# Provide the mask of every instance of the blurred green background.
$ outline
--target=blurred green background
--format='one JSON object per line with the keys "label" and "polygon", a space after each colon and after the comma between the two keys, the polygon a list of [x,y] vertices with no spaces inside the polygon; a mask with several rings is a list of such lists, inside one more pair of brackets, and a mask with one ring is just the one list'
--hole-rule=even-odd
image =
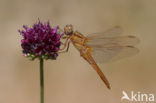
{"label": "blurred green background", "polygon": [[[111,83],[112,89],[108,90],[92,67],[82,58],[80,56],[79,52],[71,45],[69,52],[64,54],[61,54],[55,62],[50,60],[45,62],[45,103],[121,103],[122,92],[123,90],[129,93],[132,91],[136,92],[156,94],[156,78],[155,74],[156,70],[156,13],[156,0],[0,0],[0,71],[0,103],[39,103],[40,92],[39,83],[39,60],[30,61],[22,55],[20,44],[21,37],[17,29],[21,29],[23,24],[31,25],[36,22],[39,17],[42,22],[50,21],[52,26],[60,25],[61,29],[67,24],[74,24],[74,29],[79,31],[85,35],[91,33],[103,31],[116,25],[121,26],[124,30],[124,34],[132,34],[140,38],[141,42],[137,47],[141,50],[138,55],[115,62],[99,65]],[[128,103],[130,102],[123,101],[123,103]]]}

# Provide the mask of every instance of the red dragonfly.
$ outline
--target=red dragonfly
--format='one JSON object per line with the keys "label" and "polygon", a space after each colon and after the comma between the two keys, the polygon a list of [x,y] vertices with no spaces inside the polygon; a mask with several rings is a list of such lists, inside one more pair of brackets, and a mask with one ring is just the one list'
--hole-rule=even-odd
{"label": "red dragonfly", "polygon": [[110,85],[110,84],[105,76],[97,64],[98,63],[104,63],[110,61],[118,60],[118,59],[132,55],[137,53],[138,51],[138,49],[134,47],[139,41],[139,39],[134,36],[130,35],[125,35],[127,36],[121,35],[122,31],[122,29],[121,28],[117,26],[104,32],[92,34],[85,36],[79,32],[73,30],[73,26],[71,25],[67,25],[64,27],[64,31],[63,31],[65,35],[62,36],[62,39],[65,39],[65,42],[61,44],[65,47],[61,48],[62,52],[67,52],[69,48],[69,46],[71,42],[80,53],[81,57],[83,57],[96,71],[106,85],[109,90],[111,88]]}

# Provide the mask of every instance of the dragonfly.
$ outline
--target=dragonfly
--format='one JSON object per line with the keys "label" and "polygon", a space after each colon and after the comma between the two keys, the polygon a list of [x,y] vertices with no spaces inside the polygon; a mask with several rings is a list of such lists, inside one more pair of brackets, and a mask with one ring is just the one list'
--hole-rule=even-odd
{"label": "dragonfly", "polygon": [[73,26],[71,25],[66,25],[64,28],[63,33],[65,34],[60,38],[65,40],[64,43],[60,43],[64,46],[59,50],[62,52],[68,52],[70,45],[71,42],[80,53],[81,58],[82,57],[92,66],[103,81],[109,90],[111,88],[110,84],[106,77],[97,64],[98,63],[103,63],[121,59],[122,58],[130,56],[135,54],[139,52],[138,48],[135,47],[135,45],[139,43],[139,39],[137,37],[130,35],[121,35],[123,30],[118,26],[116,26],[104,32],[96,33],[85,36],[81,33],[77,31],[74,31]]}

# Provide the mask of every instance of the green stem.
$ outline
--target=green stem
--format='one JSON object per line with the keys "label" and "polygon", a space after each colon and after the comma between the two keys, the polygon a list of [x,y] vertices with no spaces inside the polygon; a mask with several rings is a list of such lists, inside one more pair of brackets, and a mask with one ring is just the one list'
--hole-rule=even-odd
{"label": "green stem", "polygon": [[44,103],[44,76],[43,63],[44,62],[42,58],[40,60],[40,103]]}

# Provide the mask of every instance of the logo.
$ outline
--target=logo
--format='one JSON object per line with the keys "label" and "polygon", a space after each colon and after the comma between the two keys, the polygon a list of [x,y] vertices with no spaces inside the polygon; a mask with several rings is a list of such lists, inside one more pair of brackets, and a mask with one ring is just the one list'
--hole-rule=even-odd
{"label": "logo", "polygon": [[154,99],[154,94],[151,93],[151,94],[144,93],[131,91],[129,96],[125,91],[122,91],[122,95],[123,95],[121,99],[121,101],[124,101],[125,100],[133,102],[133,101],[136,102],[149,102],[147,103],[152,102],[153,102],[155,98]]}

